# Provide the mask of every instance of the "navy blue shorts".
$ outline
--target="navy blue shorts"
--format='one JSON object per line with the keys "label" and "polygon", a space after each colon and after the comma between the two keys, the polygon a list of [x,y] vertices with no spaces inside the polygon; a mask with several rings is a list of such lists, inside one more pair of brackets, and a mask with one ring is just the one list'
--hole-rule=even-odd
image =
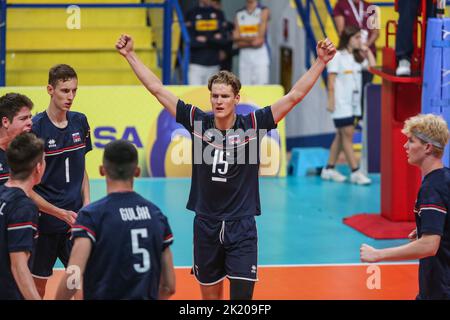
{"label": "navy blue shorts", "polygon": [[72,246],[70,238],[70,233],[46,234],[40,233],[33,251],[30,258],[30,269],[33,276],[37,278],[41,278],[45,279],[50,277],[53,273],[53,268],[58,257],[66,268],[67,266]]}
{"label": "navy blue shorts", "polygon": [[257,233],[255,217],[253,216],[245,217],[239,220],[225,221],[221,221],[205,218],[204,216],[196,215],[194,221],[194,261],[193,272],[198,281],[203,285],[212,285],[222,281],[226,276],[230,279],[238,279],[252,281],[257,281]]}
{"label": "navy blue shorts", "polygon": [[356,126],[358,121],[359,121],[359,117],[353,116],[352,117],[342,118],[337,119],[333,119],[335,127],[337,128],[341,128],[349,126]]}

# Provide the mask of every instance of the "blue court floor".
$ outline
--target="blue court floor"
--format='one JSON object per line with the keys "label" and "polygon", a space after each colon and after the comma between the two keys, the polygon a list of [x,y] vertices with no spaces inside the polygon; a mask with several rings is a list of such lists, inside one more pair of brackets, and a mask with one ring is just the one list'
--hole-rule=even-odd
{"label": "blue court floor", "polygon": [[[362,242],[377,247],[386,247],[406,243],[408,240],[373,240],[343,224],[341,219],[356,213],[377,213],[380,209],[380,175],[371,175],[373,182],[371,186],[358,186],[347,183],[342,184],[324,181],[317,176],[277,178],[260,178],[260,186],[262,215],[257,218],[259,237],[259,265],[331,264],[348,264],[359,263],[359,248]],[[190,188],[190,179],[158,178],[140,178],[135,181],[135,189],[158,206],[168,218],[175,238],[172,248],[176,266],[190,266],[192,262],[192,228],[193,214],[185,208]],[[106,194],[105,180],[92,180],[91,185],[91,199],[95,201]]]}

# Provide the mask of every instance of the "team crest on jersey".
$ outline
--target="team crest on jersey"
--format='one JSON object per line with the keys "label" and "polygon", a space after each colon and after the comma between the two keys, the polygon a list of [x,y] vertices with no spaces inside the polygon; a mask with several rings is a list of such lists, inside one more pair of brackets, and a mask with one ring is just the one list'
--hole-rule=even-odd
{"label": "team crest on jersey", "polygon": [[205,134],[206,139],[209,141],[211,141],[213,136],[211,132],[207,131]]}
{"label": "team crest on jersey", "polygon": [[81,142],[81,137],[79,132],[74,133],[72,134],[73,142],[76,143]]}
{"label": "team crest on jersey", "polygon": [[228,144],[233,145],[235,145],[241,143],[241,140],[239,135],[232,135],[228,136]]}
{"label": "team crest on jersey", "polygon": [[0,163],[0,171],[3,171],[3,165],[4,164]]}
{"label": "team crest on jersey", "polygon": [[50,139],[49,141],[48,139],[48,147],[51,148],[55,148],[56,146],[56,141],[54,139]]}

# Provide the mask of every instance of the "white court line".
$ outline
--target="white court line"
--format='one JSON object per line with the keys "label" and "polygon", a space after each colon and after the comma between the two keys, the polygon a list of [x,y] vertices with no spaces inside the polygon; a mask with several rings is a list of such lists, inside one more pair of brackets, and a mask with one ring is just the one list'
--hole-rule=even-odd
{"label": "white court line", "polygon": [[313,267],[331,267],[358,266],[379,265],[418,265],[418,262],[389,262],[369,263],[365,263],[359,262],[361,263],[338,263],[332,264],[334,263],[314,264],[291,264],[269,265],[259,265],[259,267]]}
{"label": "white court line", "polygon": [[[381,262],[379,263],[348,263],[326,264],[286,264],[264,265],[258,265],[259,268],[263,268],[268,267],[266,268],[281,267],[320,267],[325,266],[323,267],[346,266],[357,266],[380,265],[418,265],[418,262]],[[193,268],[190,266],[176,266],[175,269],[188,269]]]}
{"label": "white court line", "polygon": [[[348,263],[326,264],[289,264],[267,265],[258,265],[259,268],[268,268],[285,267],[289,268],[290,267],[337,267],[354,266],[358,266],[381,265],[393,265],[397,266],[408,265],[418,265],[418,262],[382,262],[378,263]],[[193,266],[175,266],[175,269],[191,269]],[[65,268],[55,268],[52,270],[65,270]]]}

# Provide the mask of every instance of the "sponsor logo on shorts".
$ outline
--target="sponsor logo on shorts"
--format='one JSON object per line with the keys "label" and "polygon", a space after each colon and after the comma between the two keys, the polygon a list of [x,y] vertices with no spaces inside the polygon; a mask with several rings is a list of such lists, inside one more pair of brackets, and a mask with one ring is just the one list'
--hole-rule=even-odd
{"label": "sponsor logo on shorts", "polygon": [[194,265],[194,271],[197,276],[199,276],[199,269],[197,265]]}

